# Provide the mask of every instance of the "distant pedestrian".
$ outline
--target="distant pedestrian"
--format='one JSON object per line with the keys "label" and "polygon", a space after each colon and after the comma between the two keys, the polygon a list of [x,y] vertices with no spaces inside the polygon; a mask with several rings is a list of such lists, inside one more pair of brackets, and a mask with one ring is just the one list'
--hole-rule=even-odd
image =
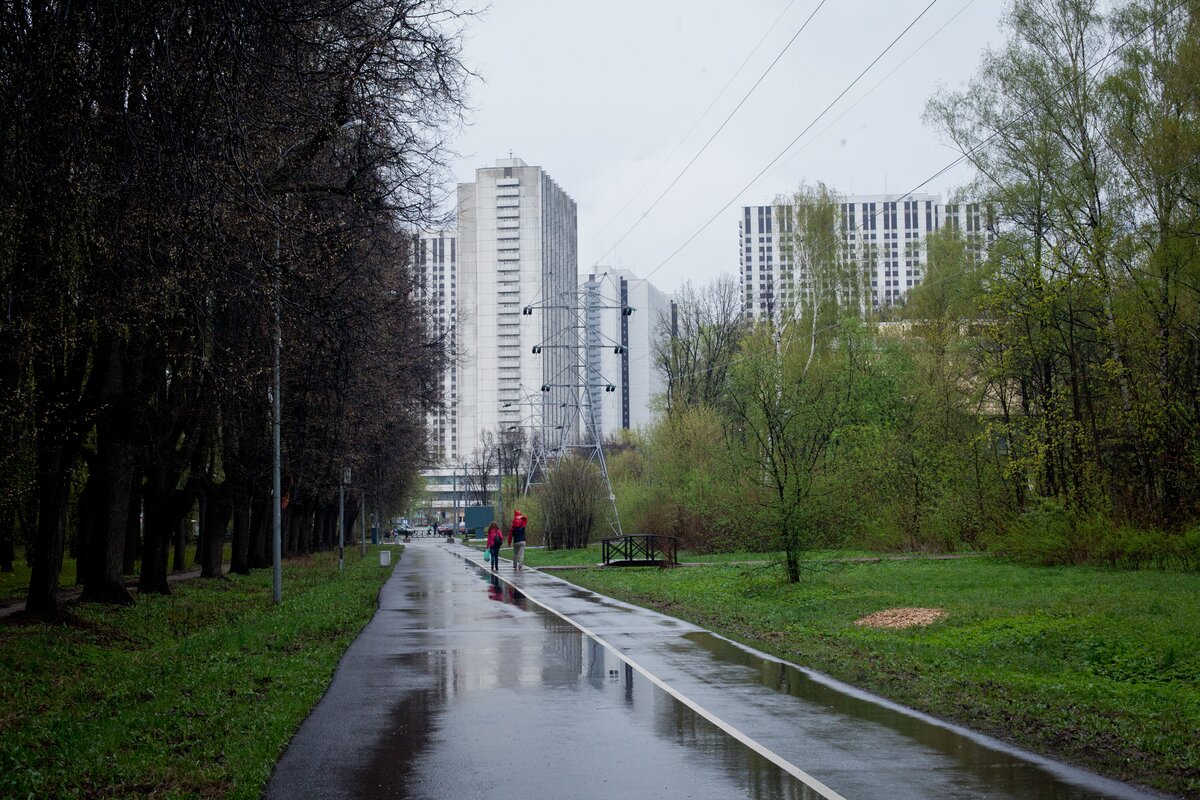
{"label": "distant pedestrian", "polygon": [[499,554],[504,538],[503,534],[497,523],[493,521],[488,528],[486,536],[486,546],[490,556],[491,567],[492,571],[498,571],[498,566]]}
{"label": "distant pedestrian", "polygon": [[521,513],[519,509],[515,509],[508,538],[514,549],[513,558],[514,570],[522,570],[524,565],[524,553],[525,549],[527,517]]}

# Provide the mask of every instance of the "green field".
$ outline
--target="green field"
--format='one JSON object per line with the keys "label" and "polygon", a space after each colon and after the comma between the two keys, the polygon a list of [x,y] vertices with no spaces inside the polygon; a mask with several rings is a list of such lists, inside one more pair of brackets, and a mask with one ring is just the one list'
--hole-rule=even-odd
{"label": "green field", "polygon": [[284,562],[282,605],[271,604],[271,570],[219,580],[187,580],[176,585],[170,597],[144,596],[128,608],[83,604],[71,606],[67,621],[57,626],[8,620],[0,626],[0,798],[183,798],[212,797],[257,798],[292,733],[323,694],[343,651],[375,612],[379,588],[389,575],[371,549],[363,560],[356,549],[347,549],[345,572],[338,574],[336,552]]}
{"label": "green field", "polygon": [[[27,593],[31,569],[26,563],[23,548],[17,548],[13,572],[8,573],[0,572],[0,603],[24,599]],[[76,579],[76,561],[68,555],[65,559],[59,577],[59,587],[65,589],[74,586]],[[191,542],[185,546],[185,561],[188,570],[199,568],[195,564],[196,542]],[[231,544],[225,543],[223,550],[223,562],[228,564],[231,554]],[[136,581],[137,571],[126,578]],[[168,564],[173,564],[173,550]],[[136,561],[135,570],[140,562]]]}
{"label": "green field", "polygon": [[[558,573],[574,583],[689,620],[737,640],[930,713],[1119,778],[1133,780],[1188,797],[1200,795],[1200,574],[1154,571],[1111,571],[1081,567],[1045,568],[1019,566],[992,558],[944,561],[883,561],[878,564],[811,560],[800,584],[787,585],[779,568],[718,565],[672,569],[591,569]],[[927,627],[904,629],[870,629],[853,624],[862,616],[893,607],[943,608],[949,616]]]}

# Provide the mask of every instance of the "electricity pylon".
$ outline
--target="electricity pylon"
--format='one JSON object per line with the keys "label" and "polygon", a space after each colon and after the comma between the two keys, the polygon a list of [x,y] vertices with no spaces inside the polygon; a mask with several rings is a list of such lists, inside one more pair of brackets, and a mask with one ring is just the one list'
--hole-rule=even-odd
{"label": "electricity pylon", "polygon": [[[603,377],[598,366],[589,363],[591,351],[611,348],[617,355],[623,352],[623,346],[602,334],[599,322],[600,311],[616,311],[625,316],[633,314],[634,308],[602,296],[596,289],[590,288],[560,293],[557,297],[526,306],[522,315],[532,316],[536,310],[555,314],[563,324],[531,350],[535,355],[562,350],[565,357],[557,359],[557,369],[540,387],[543,398],[541,448],[547,468],[572,450],[584,453],[588,461],[596,463],[602,477],[610,508],[610,526],[616,535],[623,534],[603,447],[603,438],[596,412],[600,394],[616,392],[616,386]],[[556,407],[549,407],[555,400],[559,401]]]}

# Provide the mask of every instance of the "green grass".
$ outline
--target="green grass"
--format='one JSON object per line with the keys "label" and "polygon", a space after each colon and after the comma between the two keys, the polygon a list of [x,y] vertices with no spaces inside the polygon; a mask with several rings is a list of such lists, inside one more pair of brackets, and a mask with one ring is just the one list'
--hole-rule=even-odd
{"label": "green grass", "polygon": [[[548,550],[538,547],[526,547],[526,563],[535,567],[596,565],[602,562],[602,549],[600,543],[593,543],[588,548]],[[728,564],[743,562],[757,564],[782,563],[784,552],[762,552],[742,551],[723,553],[699,554],[680,550],[678,560],[683,563]],[[811,551],[805,555],[809,560],[828,561],[861,558],[895,558],[897,554],[880,555],[866,550],[833,550]],[[501,557],[511,558],[511,547],[501,549]],[[482,549],[482,544],[472,541],[471,545]]]}
{"label": "green grass", "polygon": [[[625,600],[664,610],[756,647],[933,714],[1122,779],[1134,780],[1189,797],[1200,797],[1200,613],[1200,575],[1175,572],[1026,567],[991,559],[948,561],[885,561],[881,563],[812,563],[797,586],[782,581],[782,569],[718,565],[667,570],[599,569],[564,573],[570,581]],[[856,626],[853,621],[874,611],[901,606],[938,607],[950,616],[925,628],[882,630]]]}
{"label": "green grass", "polygon": [[[581,549],[548,551],[540,547],[527,546],[525,552],[525,564],[536,567],[544,566],[577,565],[596,565],[601,561],[599,544],[592,547]],[[513,555],[513,549],[507,546],[502,548],[500,554],[502,558],[511,559]],[[467,543],[484,553],[485,549],[481,540]]]}
{"label": "green grass", "polygon": [[341,654],[376,610],[378,591],[391,569],[379,567],[373,547],[364,560],[347,548],[345,573],[338,574],[336,552],[284,562],[282,605],[271,604],[271,570],[220,580],[192,580],[176,584],[170,597],[144,596],[128,609],[78,604],[63,625],[0,623],[0,797],[115,798],[152,796],[162,798],[257,798],[291,735],[325,691]]}
{"label": "green grass", "polygon": [[[9,573],[0,572],[0,603],[26,598],[31,569],[27,564],[23,548],[17,548],[13,572]],[[59,577],[59,588],[69,588],[75,585],[76,575],[76,560],[66,555]],[[192,542],[185,546],[185,560],[187,571],[198,567],[195,563],[196,543]],[[231,544],[225,543],[223,551],[223,562],[228,563],[231,557]],[[135,564],[135,572],[128,577],[135,580],[140,563],[140,558]],[[173,549],[168,562],[168,567],[174,563]]]}

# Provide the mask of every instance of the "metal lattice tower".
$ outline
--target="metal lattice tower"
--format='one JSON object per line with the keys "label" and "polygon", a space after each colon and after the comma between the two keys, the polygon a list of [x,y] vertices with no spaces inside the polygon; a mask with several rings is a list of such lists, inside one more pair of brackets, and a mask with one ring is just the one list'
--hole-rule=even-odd
{"label": "metal lattice tower", "polygon": [[[603,479],[610,510],[610,525],[616,535],[623,534],[603,447],[603,438],[596,411],[601,393],[615,392],[617,387],[602,375],[594,351],[609,348],[620,354],[624,347],[601,333],[599,319],[601,312],[614,311],[627,316],[635,310],[611,298],[603,297],[596,287],[589,285],[586,289],[560,293],[556,298],[525,306],[523,315],[532,316],[536,310],[558,315],[565,325],[549,333],[541,343],[533,347],[533,353],[538,354],[548,349],[566,348],[572,355],[557,373],[546,378],[540,389],[543,397],[539,446],[532,448],[544,471],[573,449],[585,454],[588,461],[596,463]],[[526,484],[526,492],[532,482],[536,464],[531,462]]]}

